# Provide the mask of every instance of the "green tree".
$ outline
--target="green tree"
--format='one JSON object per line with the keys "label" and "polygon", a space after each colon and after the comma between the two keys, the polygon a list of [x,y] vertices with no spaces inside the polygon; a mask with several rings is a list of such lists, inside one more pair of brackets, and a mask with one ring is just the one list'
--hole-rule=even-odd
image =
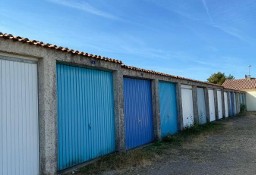
{"label": "green tree", "polygon": [[235,78],[234,76],[230,74],[227,76],[223,73],[219,72],[213,74],[206,80],[209,82],[215,84],[222,85],[225,81],[227,79],[235,79]]}
{"label": "green tree", "polygon": [[229,74],[226,78],[226,79],[230,79],[231,80],[235,79],[235,77],[233,75]]}

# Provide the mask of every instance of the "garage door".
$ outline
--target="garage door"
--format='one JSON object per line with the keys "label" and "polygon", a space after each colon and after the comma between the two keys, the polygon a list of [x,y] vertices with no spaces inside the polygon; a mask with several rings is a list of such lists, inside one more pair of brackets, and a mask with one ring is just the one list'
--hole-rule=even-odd
{"label": "garage door", "polygon": [[214,91],[211,89],[208,90],[209,104],[209,109],[210,117],[210,121],[215,121],[216,120],[215,111],[214,96]]}
{"label": "garage door", "polygon": [[152,100],[151,81],[147,80],[128,78],[124,78],[124,114],[125,120],[126,142],[126,149],[134,148],[151,142],[154,140],[153,127],[153,119],[152,104]]}
{"label": "garage door", "polygon": [[233,116],[234,114],[233,115],[234,110],[233,107],[234,109],[233,105],[233,101],[232,98],[233,100],[232,93],[233,92],[229,92],[229,116]]}
{"label": "garage door", "polygon": [[194,120],[193,105],[192,88],[191,86],[183,85],[181,87],[182,106],[183,116],[183,128],[190,127],[194,124]]}
{"label": "garage door", "polygon": [[24,62],[5,60],[0,58],[0,175],[39,175],[39,142],[38,119],[38,101],[37,78],[37,64],[30,62]]}
{"label": "garage door", "polygon": [[58,64],[57,67],[57,85],[58,107],[58,170],[62,170],[71,167],[107,154],[115,151],[115,128],[114,109],[113,86],[112,72],[84,68]]}
{"label": "garage door", "polygon": [[223,111],[222,107],[223,109],[222,104],[222,94],[220,90],[217,90],[217,95],[218,109],[218,113],[219,119],[222,119],[223,117]]}
{"label": "garage door", "polygon": [[229,115],[229,109],[228,100],[228,96],[227,92],[224,92],[224,98],[225,112],[225,117],[228,117]]}
{"label": "garage door", "polygon": [[197,94],[198,110],[199,120],[199,124],[205,124],[207,122],[206,113],[206,107],[205,96],[205,92],[204,94],[205,90],[202,88],[197,88]]}
{"label": "garage door", "polygon": [[164,137],[168,135],[176,133],[178,130],[178,120],[176,96],[176,84],[167,82],[160,81],[159,84],[159,88],[160,108],[160,114],[161,132],[161,136]]}
{"label": "garage door", "polygon": [[233,99],[234,113],[232,114],[236,115],[237,113],[237,106],[236,93],[232,93]]}

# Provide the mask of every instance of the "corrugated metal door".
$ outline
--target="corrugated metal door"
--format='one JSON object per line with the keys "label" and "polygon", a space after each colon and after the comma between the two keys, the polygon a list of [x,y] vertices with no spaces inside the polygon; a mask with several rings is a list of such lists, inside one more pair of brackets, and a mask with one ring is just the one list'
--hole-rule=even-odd
{"label": "corrugated metal door", "polygon": [[125,120],[126,142],[126,149],[131,149],[151,142],[154,140],[153,127],[153,119],[152,104],[152,100],[151,81],[147,80],[128,78],[124,78],[124,114]]}
{"label": "corrugated metal door", "polygon": [[229,115],[229,110],[228,101],[228,97],[227,92],[224,92],[224,98],[225,112],[225,117],[228,117]]}
{"label": "corrugated metal door", "polygon": [[191,86],[183,85],[181,87],[182,108],[183,112],[183,128],[190,127],[194,124],[194,120],[193,105],[192,88]]}
{"label": "corrugated metal door", "polygon": [[222,103],[222,95],[220,90],[217,90],[217,95],[218,109],[218,113],[219,119],[223,118],[223,114]]}
{"label": "corrugated metal door", "polygon": [[237,114],[240,113],[240,97],[239,93],[236,93],[237,103]]}
{"label": "corrugated metal door", "polygon": [[71,66],[59,64],[57,64],[57,83],[58,105],[58,170],[62,170],[84,162],[115,151],[115,129],[114,110],[113,87],[113,80],[111,72],[104,71]]}
{"label": "corrugated metal door", "polygon": [[233,95],[232,94],[233,98],[233,106],[234,108],[233,107],[234,111],[234,115],[238,114],[237,113],[237,106],[236,93],[232,93]]}
{"label": "corrugated metal door", "polygon": [[159,84],[159,88],[160,108],[160,114],[161,132],[161,136],[164,137],[170,134],[173,134],[177,132],[178,130],[177,110],[176,93],[176,85],[177,84],[160,81]]}
{"label": "corrugated metal door", "polygon": [[233,116],[233,99],[232,101],[233,97],[231,92],[229,92],[229,98],[230,96],[229,101],[229,115],[232,116]]}
{"label": "corrugated metal door", "polygon": [[38,101],[37,78],[37,64],[25,62],[20,62],[0,59],[0,175],[39,175],[39,139],[38,116]]}
{"label": "corrugated metal door", "polygon": [[206,113],[206,107],[205,96],[204,89],[202,88],[197,88],[197,94],[198,110],[199,120],[199,124],[205,124],[207,122]]}
{"label": "corrugated metal door", "polygon": [[209,107],[210,117],[210,121],[215,121],[216,120],[215,111],[214,96],[214,91],[211,89],[208,90],[209,102]]}
{"label": "corrugated metal door", "polygon": [[230,97],[231,105],[230,103],[231,109],[231,116],[234,116],[235,115],[234,102],[234,96],[233,92],[230,92],[230,95],[231,99]]}

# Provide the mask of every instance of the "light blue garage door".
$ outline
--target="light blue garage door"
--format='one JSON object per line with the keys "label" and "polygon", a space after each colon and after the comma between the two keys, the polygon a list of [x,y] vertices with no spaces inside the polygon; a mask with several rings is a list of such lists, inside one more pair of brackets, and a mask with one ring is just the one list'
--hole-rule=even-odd
{"label": "light blue garage door", "polygon": [[62,170],[82,163],[95,158],[115,151],[115,129],[114,110],[113,87],[112,72],[90,69],[59,64],[57,64],[57,85],[58,107],[58,170]]}

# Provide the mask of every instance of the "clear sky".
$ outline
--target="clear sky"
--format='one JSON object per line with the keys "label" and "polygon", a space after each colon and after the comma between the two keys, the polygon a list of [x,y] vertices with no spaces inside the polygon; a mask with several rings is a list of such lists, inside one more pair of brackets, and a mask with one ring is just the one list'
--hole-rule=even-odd
{"label": "clear sky", "polygon": [[205,81],[212,73],[219,71],[233,75],[237,78],[243,78],[244,74],[248,73],[248,65],[252,65],[252,75],[256,76],[256,0],[0,0],[0,32],[9,33],[79,50],[99,55],[115,58],[123,61],[125,64],[143,68]]}

